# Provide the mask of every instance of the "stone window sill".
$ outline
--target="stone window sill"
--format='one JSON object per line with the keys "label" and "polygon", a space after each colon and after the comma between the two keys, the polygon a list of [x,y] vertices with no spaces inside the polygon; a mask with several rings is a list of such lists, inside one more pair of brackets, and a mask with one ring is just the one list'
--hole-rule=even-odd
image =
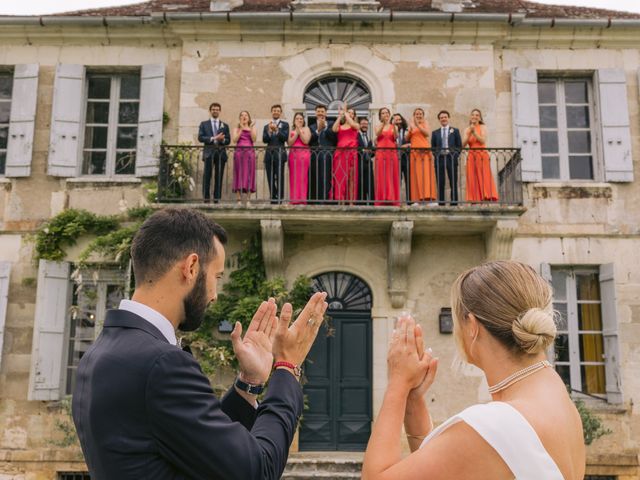
{"label": "stone window sill", "polygon": [[584,181],[580,182],[572,181],[570,182],[542,182],[533,184],[533,198],[539,198],[576,199],[599,198],[610,200],[612,198],[613,190],[610,183]]}
{"label": "stone window sill", "polygon": [[134,186],[142,184],[142,179],[135,177],[128,177],[118,178],[108,177],[104,178],[96,177],[78,177],[74,178],[70,178],[65,181],[69,189],[96,188],[114,187],[123,186]]}

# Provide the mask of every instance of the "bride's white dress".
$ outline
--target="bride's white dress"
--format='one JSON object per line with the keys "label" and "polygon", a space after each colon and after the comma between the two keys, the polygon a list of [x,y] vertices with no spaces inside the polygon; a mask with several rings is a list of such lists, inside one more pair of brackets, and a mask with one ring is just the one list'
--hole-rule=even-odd
{"label": "bride's white dress", "polygon": [[492,402],[472,406],[450,418],[427,436],[423,442],[421,448],[430,441],[452,425],[461,421],[473,428],[501,457],[513,473],[516,480],[563,480],[563,476],[553,459],[547,452],[535,431],[525,418],[513,407],[507,403],[501,402]]}

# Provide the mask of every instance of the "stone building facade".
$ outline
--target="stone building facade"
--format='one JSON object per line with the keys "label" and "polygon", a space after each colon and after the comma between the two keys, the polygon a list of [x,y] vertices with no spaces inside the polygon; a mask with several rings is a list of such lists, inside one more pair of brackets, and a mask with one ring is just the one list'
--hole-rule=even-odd
{"label": "stone building facade", "polygon": [[[238,251],[243,238],[260,231],[267,271],[292,281],[300,274],[335,283],[334,314],[340,327],[332,345],[323,345],[328,369],[325,411],[296,439],[294,450],[359,450],[380,405],[386,384],[386,348],[394,319],[402,310],[412,310],[443,367],[429,397],[436,424],[470,404],[490,398],[479,370],[446,368],[454,361],[455,345],[446,327],[449,287],[460,271],[490,259],[515,259],[538,268],[554,285],[557,309],[566,313],[555,355],[558,371],[611,432],[588,447],[588,473],[596,478],[639,479],[640,425],[640,325],[640,160],[640,16],[580,8],[564,8],[501,0],[453,1],[249,1],[154,0],[140,5],[43,17],[0,17],[0,431],[0,479],[49,479],[85,469],[78,447],[54,447],[49,440],[61,436],[61,401],[67,397],[75,358],[69,306],[74,302],[70,276],[79,248],[71,250],[65,263],[34,263],[32,235],[45,220],[71,207],[108,215],[147,203],[145,185],[157,178],[159,143],[197,142],[196,132],[212,101],[222,103],[222,119],[233,126],[240,110],[249,110],[260,130],[270,119],[270,105],[281,104],[288,121],[296,111],[311,112],[304,98],[313,83],[327,78],[359,83],[369,95],[364,113],[376,124],[379,108],[388,107],[409,117],[415,107],[423,107],[433,129],[440,109],[450,110],[454,126],[465,128],[471,108],[481,108],[489,131],[489,147],[521,148],[521,202],[435,207],[285,206],[188,203],[213,217],[230,231],[230,251]],[[117,299],[124,277],[115,271],[97,279],[93,300],[96,317]],[[351,390],[341,385],[340,361],[350,349],[358,353],[365,382]],[[139,115],[133,120],[109,112],[102,122],[90,122],[86,111],[113,104],[126,105]],[[348,304],[350,291],[361,298],[353,313]],[[355,413],[337,411],[355,397]],[[264,171],[259,164],[258,180],[264,184]],[[126,163],[135,151],[135,165]]]}

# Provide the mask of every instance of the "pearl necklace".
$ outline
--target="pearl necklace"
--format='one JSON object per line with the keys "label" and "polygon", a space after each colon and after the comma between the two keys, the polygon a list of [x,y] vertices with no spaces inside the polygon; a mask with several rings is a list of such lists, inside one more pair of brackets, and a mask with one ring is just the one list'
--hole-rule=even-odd
{"label": "pearl necklace", "polygon": [[524,368],[514,373],[497,384],[489,387],[489,393],[494,394],[503,390],[523,379],[544,368],[552,366],[550,362],[546,360],[544,360]]}

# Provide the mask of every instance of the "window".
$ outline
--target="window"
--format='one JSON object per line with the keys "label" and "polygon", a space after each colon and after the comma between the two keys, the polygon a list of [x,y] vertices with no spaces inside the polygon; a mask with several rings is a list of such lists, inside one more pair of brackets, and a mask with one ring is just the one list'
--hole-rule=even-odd
{"label": "window", "polygon": [[592,111],[593,97],[591,79],[583,78],[540,78],[538,82],[538,90],[542,163],[542,175],[544,179],[558,179],[562,180],[585,179],[594,179],[594,148],[592,123],[593,119]]}
{"label": "window", "polygon": [[87,98],[85,120],[82,175],[135,175],[140,95],[140,74],[129,73],[116,75],[100,74],[87,74]]}
{"label": "window", "polygon": [[9,133],[9,128],[13,82],[13,75],[8,72],[0,72],[0,175],[4,175],[6,166],[7,149]]}
{"label": "window", "polygon": [[566,384],[576,391],[597,396],[606,396],[606,390],[603,327],[599,276],[597,271],[574,269],[552,269],[552,281],[554,292],[554,307],[559,313],[558,334],[554,344],[556,369]]}
{"label": "window", "polygon": [[58,475],[58,480],[91,480],[91,478],[88,472],[59,472]]}
{"label": "window", "polygon": [[116,308],[124,297],[124,283],[122,279],[113,278],[108,280],[104,279],[82,285],[80,289],[72,287],[74,291],[72,299],[72,305],[69,311],[69,332],[68,336],[65,393],[70,396],[74,389],[77,366],[80,360],[100,332],[104,321],[106,310]]}

